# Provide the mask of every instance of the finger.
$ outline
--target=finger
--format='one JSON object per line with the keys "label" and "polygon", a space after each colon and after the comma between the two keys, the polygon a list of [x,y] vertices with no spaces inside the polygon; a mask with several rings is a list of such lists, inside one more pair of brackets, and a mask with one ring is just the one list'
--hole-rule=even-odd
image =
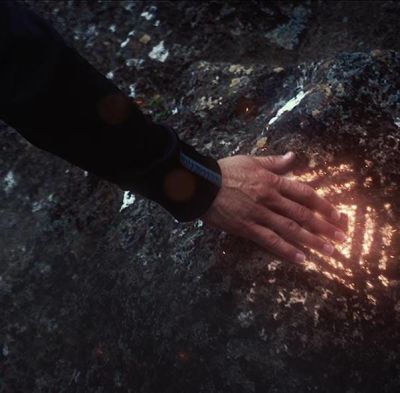
{"label": "finger", "polygon": [[281,177],[278,188],[282,195],[288,198],[322,214],[332,222],[337,223],[340,219],[340,214],[332,204],[317,194],[313,188],[303,183],[293,180],[288,179]]}
{"label": "finger", "polygon": [[318,236],[324,236],[330,239],[341,242],[346,239],[345,233],[339,228],[316,214],[305,206],[281,196],[282,197],[276,199],[273,206],[269,206],[273,211],[279,213],[296,222],[313,233]]}
{"label": "finger", "polygon": [[277,174],[284,174],[288,172],[291,168],[294,162],[295,156],[294,152],[289,152],[284,155],[280,155],[259,157],[255,157],[265,169]]}
{"label": "finger", "polygon": [[272,211],[263,207],[258,210],[253,220],[258,224],[269,227],[285,239],[292,244],[296,244],[308,247],[329,256],[333,254],[334,248],[329,242],[309,231],[293,220]]}
{"label": "finger", "polygon": [[252,227],[251,236],[251,240],[255,242],[260,246],[270,252],[276,255],[293,262],[300,263],[305,262],[305,255],[303,252],[287,242],[275,232],[258,224],[254,224]]}

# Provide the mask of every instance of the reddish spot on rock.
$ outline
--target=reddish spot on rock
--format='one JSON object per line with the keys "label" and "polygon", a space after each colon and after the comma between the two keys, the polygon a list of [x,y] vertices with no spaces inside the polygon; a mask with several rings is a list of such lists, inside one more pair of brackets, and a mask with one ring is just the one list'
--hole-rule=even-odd
{"label": "reddish spot on rock", "polygon": [[144,103],[144,99],[142,98],[137,98],[133,101],[139,106],[142,106]]}
{"label": "reddish spot on rock", "polygon": [[257,112],[258,105],[257,105],[256,101],[249,98],[244,97],[240,97],[242,98],[239,98],[235,106],[234,111],[235,115],[241,117],[249,118],[254,117],[256,116]]}
{"label": "reddish spot on rock", "polygon": [[101,346],[97,346],[94,351],[96,358],[100,358],[99,359],[103,357],[104,355],[104,351]]}
{"label": "reddish spot on rock", "polygon": [[184,351],[179,351],[177,355],[180,362],[185,363],[189,360],[189,356],[188,352]]}

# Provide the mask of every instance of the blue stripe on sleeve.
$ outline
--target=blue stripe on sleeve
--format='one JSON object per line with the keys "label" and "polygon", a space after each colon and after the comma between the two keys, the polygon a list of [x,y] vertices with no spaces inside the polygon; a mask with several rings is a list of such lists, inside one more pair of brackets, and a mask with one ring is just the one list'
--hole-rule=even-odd
{"label": "blue stripe on sleeve", "polygon": [[204,178],[205,178],[214,184],[220,187],[222,182],[222,180],[221,176],[217,173],[200,164],[189,157],[182,152],[180,154],[180,161],[184,167],[185,167],[192,172],[193,172]]}

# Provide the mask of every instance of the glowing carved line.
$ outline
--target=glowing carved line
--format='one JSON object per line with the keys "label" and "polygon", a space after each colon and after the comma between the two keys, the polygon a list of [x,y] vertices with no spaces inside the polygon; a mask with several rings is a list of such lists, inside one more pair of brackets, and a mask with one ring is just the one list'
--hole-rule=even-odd
{"label": "glowing carved line", "polygon": [[[337,250],[345,259],[351,261],[353,250],[353,243],[356,236],[361,236],[360,245],[361,251],[358,264],[359,263],[363,270],[368,276],[373,276],[367,262],[368,256],[373,252],[372,247],[374,238],[378,233],[382,240],[382,248],[379,253],[378,267],[380,271],[385,272],[389,258],[393,258],[393,256],[388,256],[388,251],[391,245],[393,234],[396,230],[391,225],[387,223],[381,228],[377,228],[377,212],[370,206],[365,207],[365,222],[362,229],[362,235],[356,232],[361,229],[356,225],[357,210],[361,208],[354,204],[348,204],[342,203],[337,206],[338,210],[342,213],[346,214],[348,218],[347,238],[344,243],[335,245]],[[305,266],[306,270],[317,271],[332,280],[336,280],[351,289],[355,289],[355,283],[349,282],[349,278],[354,276],[351,266],[344,266],[344,263],[332,257],[327,257],[311,249],[311,259],[306,261]],[[330,166],[325,170],[317,169],[313,169],[309,172],[296,177],[297,180],[304,182],[312,182],[316,180],[320,177],[325,177],[341,176],[353,173],[353,168],[348,164],[342,164],[338,166]],[[328,185],[325,184],[317,188],[317,193],[322,196],[337,195],[341,194],[346,195],[353,190],[356,184],[354,180],[348,180],[340,184]],[[313,258],[312,255],[318,256],[331,266],[337,274],[324,270],[323,265]],[[389,287],[389,280],[381,273],[377,278],[384,287]],[[366,188],[370,188],[372,184],[372,177],[367,177],[362,184]],[[388,214],[392,214],[391,205],[386,202],[383,207]],[[368,290],[374,290],[374,284],[367,279],[365,283]],[[367,297],[370,303],[376,304],[376,298],[369,293]],[[370,166],[366,161],[366,167]]]}

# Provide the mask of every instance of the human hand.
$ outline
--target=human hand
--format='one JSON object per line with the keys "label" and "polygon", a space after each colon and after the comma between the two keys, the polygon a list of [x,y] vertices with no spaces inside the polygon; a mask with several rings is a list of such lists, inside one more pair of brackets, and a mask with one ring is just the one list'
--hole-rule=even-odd
{"label": "human hand", "polygon": [[303,245],[327,255],[332,255],[334,248],[329,239],[340,241],[345,241],[345,234],[337,225],[340,220],[340,213],[325,199],[319,196],[310,186],[295,180],[288,179],[282,175],[288,172],[294,161],[295,155],[291,152],[283,156],[269,156],[259,157],[243,155],[222,158],[217,161],[221,168],[222,180],[221,189],[208,211],[200,218],[207,225],[253,241],[267,250],[286,259],[296,262],[304,262],[306,257],[299,247]]}

